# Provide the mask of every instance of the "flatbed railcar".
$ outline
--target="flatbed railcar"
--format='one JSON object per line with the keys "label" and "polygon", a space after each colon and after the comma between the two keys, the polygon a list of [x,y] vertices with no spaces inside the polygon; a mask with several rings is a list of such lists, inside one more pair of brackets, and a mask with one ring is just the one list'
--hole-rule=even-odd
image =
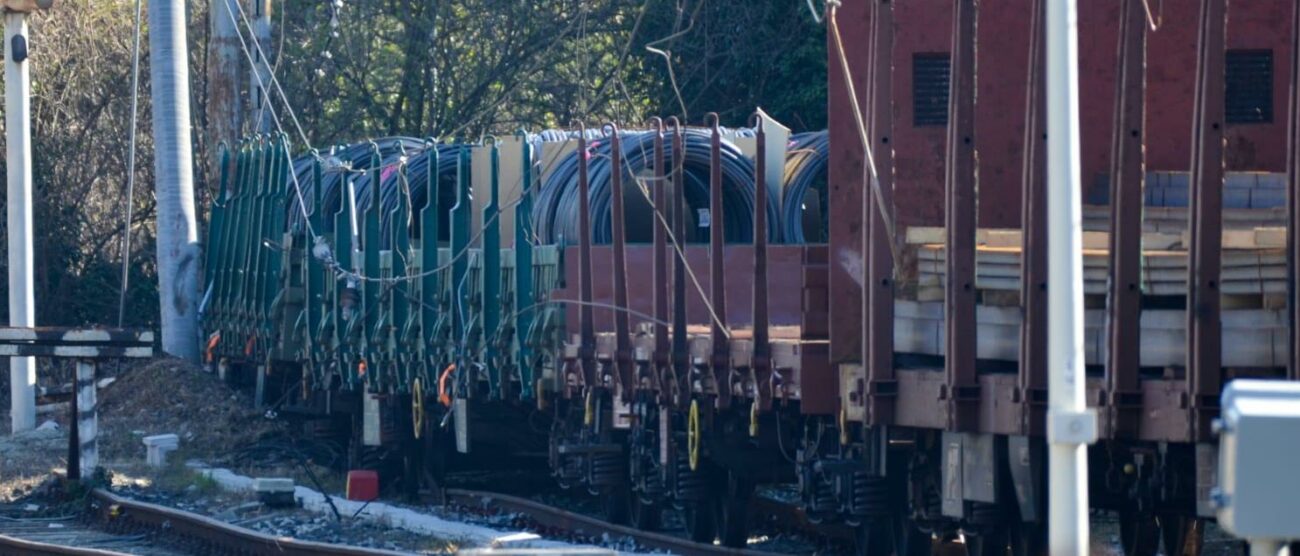
{"label": "flatbed railcar", "polygon": [[[555,479],[602,495],[611,518],[654,529],[664,507],[681,508],[694,539],[745,545],[748,501],[763,483],[796,483],[808,518],[857,526],[866,554],[928,554],[943,544],[998,553],[1036,554],[1045,552],[1046,269],[1043,2],[951,2],[947,64],[942,113],[927,96],[896,102],[896,81],[920,90],[937,55],[924,50],[935,25],[901,38],[924,20],[917,4],[862,0],[844,2],[837,18],[849,52],[830,40],[829,134],[787,139],[775,123],[756,116],[745,128],[687,127],[674,119],[492,138],[470,144],[394,138],[293,157],[285,137],[256,137],[229,148],[209,231],[204,321],[210,362],[218,371],[253,383],[262,399],[352,440],[354,465],[394,465],[408,489],[431,477],[448,451],[544,451]],[[1083,81],[1113,87],[1110,134],[1085,133],[1108,144],[1084,219],[1085,329],[1088,402],[1098,413],[1100,438],[1089,450],[1091,504],[1118,513],[1126,554],[1200,553],[1218,453],[1211,427],[1221,385],[1237,377],[1296,378],[1296,143],[1295,70],[1285,120],[1242,131],[1227,129],[1226,44],[1226,19],[1238,16],[1288,46],[1299,25],[1280,36],[1259,14],[1289,10],[1282,1],[1227,7],[1224,0],[1201,0],[1199,17],[1173,6],[1159,25],[1141,0],[1082,5],[1082,18],[1118,22],[1112,76]],[[1147,116],[1148,80],[1157,91],[1185,81],[1198,92],[1185,113]],[[978,21],[1017,32],[1024,63],[990,63],[1007,45],[976,49]],[[1166,167],[1173,118],[1191,121],[1190,174]],[[1161,34],[1197,36],[1195,61],[1148,59],[1148,40],[1163,50]],[[1007,107],[1013,90],[1023,119],[991,123],[981,106]],[[796,177],[809,155],[827,168],[825,178]],[[940,113],[946,136],[919,129]],[[874,174],[865,171],[863,137],[870,139]],[[847,82],[866,94],[865,105],[850,102]],[[897,62],[911,54],[911,75]]]}

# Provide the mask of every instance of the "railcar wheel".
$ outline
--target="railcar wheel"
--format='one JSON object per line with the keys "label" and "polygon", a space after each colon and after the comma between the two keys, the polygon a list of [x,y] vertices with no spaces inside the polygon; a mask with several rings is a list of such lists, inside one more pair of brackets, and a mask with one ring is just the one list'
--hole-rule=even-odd
{"label": "railcar wheel", "polygon": [[916,523],[909,519],[903,518],[897,520],[895,542],[895,556],[932,556],[935,549],[933,535],[917,527]]}
{"label": "railcar wheel", "polygon": [[743,548],[747,546],[749,531],[749,511],[755,490],[755,484],[751,481],[729,474],[726,491],[722,500],[718,502],[720,522],[719,531],[723,545],[732,548]]}
{"label": "railcar wheel", "polygon": [[949,534],[940,538],[934,548],[933,554],[936,556],[966,556],[968,553],[968,546],[958,541],[957,535]]}
{"label": "railcar wheel", "polygon": [[692,541],[710,544],[717,538],[717,503],[713,500],[706,499],[698,501],[689,502],[683,510],[683,516],[687,531]]}
{"label": "railcar wheel", "polygon": [[966,555],[971,556],[1006,556],[1010,547],[1008,531],[1005,527],[998,526],[987,528],[977,534],[969,534],[965,535]]}
{"label": "railcar wheel", "polygon": [[631,495],[630,489],[625,485],[618,485],[604,488],[601,493],[605,508],[606,521],[619,525],[627,525],[631,523],[632,513],[631,505],[640,503]]}
{"label": "railcar wheel", "polygon": [[1120,539],[1125,556],[1155,556],[1158,552],[1160,540],[1160,528],[1154,516],[1146,515],[1137,515],[1125,512],[1120,514]]}
{"label": "railcar wheel", "polygon": [[856,554],[867,556],[889,556],[893,554],[905,555],[904,548],[896,546],[900,538],[888,519],[883,518],[867,519],[863,524],[856,528],[856,539],[857,547]]}
{"label": "railcar wheel", "polygon": [[1032,523],[1018,522],[1011,528],[1011,551],[1013,556],[1048,556],[1047,541],[1047,534],[1045,526],[1040,523]]}
{"label": "railcar wheel", "polygon": [[1161,532],[1165,548],[1164,553],[1168,556],[1200,556],[1202,551],[1204,527],[1204,521],[1183,515],[1171,514],[1165,514],[1158,517]]}
{"label": "railcar wheel", "polygon": [[656,531],[662,529],[662,522],[663,506],[657,502],[648,502],[639,498],[634,496],[630,503],[631,520],[633,525],[637,528],[644,531]]}

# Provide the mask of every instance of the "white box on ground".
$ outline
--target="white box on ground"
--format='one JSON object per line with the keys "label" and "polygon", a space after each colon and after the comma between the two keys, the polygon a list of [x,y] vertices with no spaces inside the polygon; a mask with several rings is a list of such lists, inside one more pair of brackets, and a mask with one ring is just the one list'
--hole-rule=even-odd
{"label": "white box on ground", "polygon": [[253,479],[253,489],[262,503],[274,507],[288,507],[295,505],[295,486],[293,480],[289,478],[260,478]]}
{"label": "white box on ground", "polygon": [[154,467],[163,467],[166,463],[166,454],[177,449],[179,445],[179,437],[175,434],[163,434],[145,437],[142,442],[147,448],[146,459],[147,465]]}
{"label": "white box on ground", "polygon": [[254,478],[253,485],[253,491],[260,493],[277,493],[286,492],[293,493],[295,485],[291,478]]}
{"label": "white box on ground", "polygon": [[1300,498],[1300,482],[1295,480],[1294,473],[1300,465],[1300,445],[1294,441],[1300,437],[1300,382],[1240,379],[1229,382],[1221,397],[1222,417],[1216,424],[1220,430],[1218,486],[1212,496],[1220,524],[1233,535],[1252,541],[1280,541],[1300,539],[1300,521],[1293,510],[1294,502]]}

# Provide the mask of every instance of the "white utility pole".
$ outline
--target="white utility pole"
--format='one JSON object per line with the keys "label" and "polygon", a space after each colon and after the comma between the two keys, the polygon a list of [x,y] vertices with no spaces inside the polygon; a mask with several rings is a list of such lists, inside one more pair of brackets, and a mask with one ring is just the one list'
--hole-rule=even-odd
{"label": "white utility pole", "polygon": [[1077,0],[1053,0],[1048,2],[1046,26],[1048,165],[1048,274],[1051,285],[1048,289],[1049,340],[1048,427],[1049,457],[1049,553],[1058,556],[1087,556],[1089,549],[1087,447],[1096,437],[1096,415],[1087,408],[1085,398],[1084,313],[1083,299],[1081,182],[1077,18]]}
{"label": "white utility pole", "polygon": [[[31,138],[30,109],[30,69],[27,61],[30,49],[28,38],[27,16],[31,11],[50,8],[54,0],[3,0],[4,19],[6,159],[7,165],[7,217],[9,261],[9,303],[10,327],[32,327],[36,326],[33,273]],[[10,359],[11,411],[11,432],[16,433],[33,429],[35,425],[35,399],[36,365],[32,357],[14,357]]]}
{"label": "white utility pole", "polygon": [[253,49],[252,56],[255,62],[250,71],[250,101],[252,116],[256,131],[260,133],[269,133],[273,128],[272,117],[268,110],[267,104],[270,100],[271,74],[270,65],[273,61],[264,57],[272,52],[271,40],[272,20],[271,21],[272,4],[271,0],[252,0],[254,23],[253,21],[254,39],[259,46]]}
{"label": "white utility pole", "polygon": [[154,0],[149,3],[150,41],[150,66],[152,87],[157,217],[157,257],[159,280],[162,350],[168,354],[192,361],[199,361],[199,344],[197,323],[198,273],[201,260],[195,215],[191,134],[190,99],[186,28],[185,0]]}

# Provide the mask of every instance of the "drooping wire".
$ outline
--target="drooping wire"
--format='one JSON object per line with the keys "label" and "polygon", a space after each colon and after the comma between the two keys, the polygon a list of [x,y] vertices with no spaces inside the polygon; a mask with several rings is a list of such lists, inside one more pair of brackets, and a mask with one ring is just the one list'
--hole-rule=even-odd
{"label": "drooping wire", "polygon": [[135,33],[133,47],[132,72],[131,115],[130,119],[126,193],[125,198],[125,221],[123,227],[122,270],[121,286],[119,294],[119,309],[117,327],[122,327],[124,323],[126,300],[129,284],[131,253],[131,240],[133,212],[133,197],[137,147],[139,86],[139,69],[142,28],[142,0],[135,0]]}
{"label": "drooping wire", "polygon": [[[261,46],[260,41],[256,40],[256,33],[240,1],[224,2],[226,9],[238,31],[239,22],[234,20],[234,15],[230,8],[231,3],[235,5],[245,26],[254,38],[253,42],[269,78],[272,84],[281,97],[290,117],[305,145],[308,149],[312,149],[311,143],[304,131],[288,99],[275,74],[276,68],[272,67]],[[258,64],[253,59],[243,38],[243,32],[239,31],[239,38],[244,51],[250,62],[250,66],[256,68]],[[258,77],[259,84],[264,91],[269,91],[262,79],[259,72],[251,72]],[[269,110],[271,104],[267,98],[266,103]],[[280,131],[284,133],[281,126]]]}

